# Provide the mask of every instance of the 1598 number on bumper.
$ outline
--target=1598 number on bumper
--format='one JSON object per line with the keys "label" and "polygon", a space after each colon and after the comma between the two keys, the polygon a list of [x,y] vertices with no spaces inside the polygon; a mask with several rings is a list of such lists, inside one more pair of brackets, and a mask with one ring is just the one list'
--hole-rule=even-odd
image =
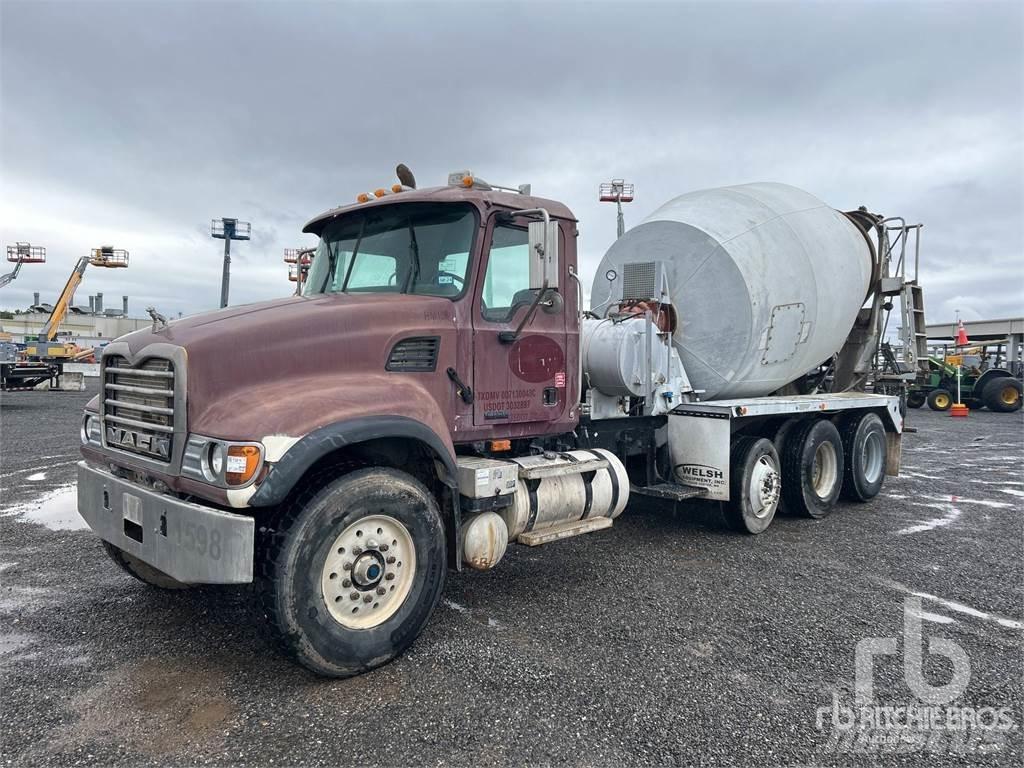
{"label": "1598 number on bumper", "polygon": [[107,472],[80,462],[78,466],[78,494],[79,512],[97,535],[155,568],[184,583],[247,583],[253,580],[254,520],[250,517],[180,500],[125,481]]}

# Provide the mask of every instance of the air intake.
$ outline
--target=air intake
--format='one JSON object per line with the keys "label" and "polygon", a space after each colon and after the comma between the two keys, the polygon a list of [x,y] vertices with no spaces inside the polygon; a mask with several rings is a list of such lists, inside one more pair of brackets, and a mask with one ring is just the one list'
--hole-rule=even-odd
{"label": "air intake", "polygon": [[658,298],[658,294],[656,282],[657,278],[656,262],[642,262],[640,263],[625,263],[622,268],[623,274],[623,290],[622,299],[627,300],[641,300]]}
{"label": "air intake", "polygon": [[386,370],[394,372],[432,372],[436,369],[440,338],[436,337],[413,337],[401,340],[392,348],[386,366]]}

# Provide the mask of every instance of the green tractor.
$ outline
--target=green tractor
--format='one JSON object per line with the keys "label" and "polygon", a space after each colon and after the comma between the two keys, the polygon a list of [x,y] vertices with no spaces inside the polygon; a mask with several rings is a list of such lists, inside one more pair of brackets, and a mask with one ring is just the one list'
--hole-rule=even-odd
{"label": "green tractor", "polygon": [[930,356],[928,360],[930,372],[911,385],[907,395],[907,407],[919,408],[926,403],[933,410],[947,412],[956,401],[957,391],[957,366],[961,364],[959,389],[962,402],[974,411],[986,407],[995,412],[1014,412],[1022,407],[1022,384],[1010,371],[1000,368],[981,369],[962,356],[949,356],[944,359]]}

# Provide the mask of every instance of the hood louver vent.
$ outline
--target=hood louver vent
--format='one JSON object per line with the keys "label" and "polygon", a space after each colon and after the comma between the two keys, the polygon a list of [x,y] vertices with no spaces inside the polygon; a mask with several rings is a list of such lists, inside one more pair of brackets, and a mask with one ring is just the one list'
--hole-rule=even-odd
{"label": "hood louver vent", "polygon": [[436,370],[440,338],[436,337],[415,337],[404,339],[395,344],[391,351],[386,366],[386,370],[394,372],[432,372]]}

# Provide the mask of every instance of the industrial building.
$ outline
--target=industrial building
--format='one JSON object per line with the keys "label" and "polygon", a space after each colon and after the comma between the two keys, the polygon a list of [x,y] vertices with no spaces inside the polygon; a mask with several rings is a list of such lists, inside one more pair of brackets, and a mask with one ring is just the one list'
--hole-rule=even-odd
{"label": "industrial building", "polygon": [[[113,308],[105,308],[103,293],[88,296],[88,305],[73,305],[61,325],[58,337],[75,343],[82,347],[97,347],[125,334],[149,326],[152,321],[148,318],[129,318],[129,299],[127,295],[121,297],[120,305]],[[15,314],[13,318],[0,320],[0,331],[11,334],[11,341],[21,343],[37,338],[50,316],[53,306],[40,302],[40,294],[35,292],[32,306],[26,312]]]}

